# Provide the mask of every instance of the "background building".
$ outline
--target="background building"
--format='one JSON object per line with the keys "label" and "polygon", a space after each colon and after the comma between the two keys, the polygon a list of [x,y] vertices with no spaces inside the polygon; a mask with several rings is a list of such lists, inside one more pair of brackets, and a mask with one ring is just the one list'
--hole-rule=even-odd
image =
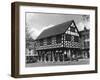
{"label": "background building", "polygon": [[90,30],[85,27],[84,26],[84,30],[80,31],[80,37],[81,41],[80,39],[81,43],[81,49],[82,57],[85,58],[89,58],[90,56],[89,50],[90,48],[90,35],[89,37]]}

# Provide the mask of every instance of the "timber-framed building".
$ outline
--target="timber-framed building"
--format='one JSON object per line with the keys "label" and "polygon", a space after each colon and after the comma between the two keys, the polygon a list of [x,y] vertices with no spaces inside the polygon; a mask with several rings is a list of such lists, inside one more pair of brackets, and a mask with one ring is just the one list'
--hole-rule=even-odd
{"label": "timber-framed building", "polygon": [[36,54],[38,54],[38,60],[41,61],[47,62],[50,61],[54,62],[57,61],[63,61],[72,60],[73,57],[76,58],[80,55],[80,46],[81,48],[80,41],[80,34],[76,25],[74,21],[75,20],[70,20],[72,21],[65,22],[54,26],[50,28],[46,29],[37,37],[36,42]]}

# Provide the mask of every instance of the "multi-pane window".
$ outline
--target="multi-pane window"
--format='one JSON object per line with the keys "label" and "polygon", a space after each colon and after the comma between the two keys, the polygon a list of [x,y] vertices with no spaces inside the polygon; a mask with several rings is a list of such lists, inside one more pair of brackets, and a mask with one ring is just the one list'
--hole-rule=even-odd
{"label": "multi-pane window", "polygon": [[89,36],[88,33],[86,38],[89,39]]}
{"label": "multi-pane window", "polygon": [[77,42],[79,41],[79,37],[78,36],[74,36],[74,41]]}
{"label": "multi-pane window", "polygon": [[52,38],[50,37],[48,38],[47,39],[47,45],[53,44],[52,43]]}
{"label": "multi-pane window", "polygon": [[89,48],[90,45],[88,40],[87,44],[87,48]]}
{"label": "multi-pane window", "polygon": [[84,42],[84,48],[86,48],[86,44],[88,43]]}
{"label": "multi-pane window", "polygon": [[88,40],[87,43],[85,40],[84,44],[84,48],[89,48],[90,45]]}
{"label": "multi-pane window", "polygon": [[43,46],[43,39],[41,39],[40,42],[40,46]]}
{"label": "multi-pane window", "polygon": [[75,27],[70,27],[70,31],[73,32],[75,32]]}
{"label": "multi-pane window", "polygon": [[67,41],[71,41],[71,35],[67,34],[66,35],[65,40]]}
{"label": "multi-pane window", "polygon": [[61,35],[57,35],[56,37],[56,41],[57,45],[59,43],[61,43],[62,36]]}
{"label": "multi-pane window", "polygon": [[84,36],[84,40],[87,39],[89,39],[90,35],[89,37],[89,34],[85,34]]}

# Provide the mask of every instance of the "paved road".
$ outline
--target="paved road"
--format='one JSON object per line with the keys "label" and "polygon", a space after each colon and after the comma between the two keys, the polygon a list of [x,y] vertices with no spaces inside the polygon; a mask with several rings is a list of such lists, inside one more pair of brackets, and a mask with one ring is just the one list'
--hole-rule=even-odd
{"label": "paved road", "polygon": [[42,62],[34,63],[30,63],[26,64],[26,67],[35,67],[48,66],[52,66],[65,65],[76,65],[89,64],[89,59],[79,59],[78,61],[74,60],[75,61],[71,61],[59,62]]}

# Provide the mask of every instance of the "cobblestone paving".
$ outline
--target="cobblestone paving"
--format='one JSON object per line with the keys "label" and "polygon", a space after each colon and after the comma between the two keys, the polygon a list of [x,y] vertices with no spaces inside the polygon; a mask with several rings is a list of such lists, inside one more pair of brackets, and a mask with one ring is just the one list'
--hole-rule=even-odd
{"label": "cobblestone paving", "polygon": [[34,63],[30,63],[26,64],[26,67],[37,67],[50,66],[56,66],[60,65],[58,66],[65,65],[82,65],[89,64],[90,60],[89,62],[89,59],[79,59],[77,62],[76,60],[70,61],[58,62],[42,62]]}

